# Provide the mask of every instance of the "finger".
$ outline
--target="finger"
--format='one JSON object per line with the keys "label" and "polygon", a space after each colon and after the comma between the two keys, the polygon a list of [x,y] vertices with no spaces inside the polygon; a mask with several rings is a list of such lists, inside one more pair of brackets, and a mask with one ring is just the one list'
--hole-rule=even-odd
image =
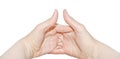
{"label": "finger", "polygon": [[61,25],[57,24],[55,27],[55,28],[52,29],[47,32],[46,35],[47,36],[55,35],[57,33],[66,33],[74,31],[72,30],[73,29],[68,26]]}
{"label": "finger", "polygon": [[62,42],[58,40],[61,39],[59,37],[63,36],[61,34],[57,34],[55,35],[57,42],[56,43],[56,47],[49,53],[52,54],[64,54],[64,52],[62,48],[62,43],[59,42]]}
{"label": "finger", "polygon": [[43,28],[41,29],[44,33],[45,32],[53,26],[57,24],[56,23],[58,18],[58,12],[59,11],[55,10],[53,16],[47,20],[37,26],[39,28]]}
{"label": "finger", "polygon": [[[46,21],[42,23],[37,25],[33,31],[27,36],[30,37],[30,39],[35,39],[36,41],[41,43],[42,42],[45,35],[44,35],[46,31],[56,24],[57,20],[58,14],[57,10],[55,10],[53,16],[49,19]],[[31,38],[31,37],[32,37],[33,38]],[[39,40],[41,41],[38,41]]]}
{"label": "finger", "polygon": [[54,29],[50,31],[45,34],[45,37],[51,36],[56,34],[56,30]]}
{"label": "finger", "polygon": [[63,13],[64,19],[67,24],[71,26],[74,30],[78,31],[79,28],[83,27],[83,25],[79,23],[70,16],[66,10],[64,10]]}
{"label": "finger", "polygon": [[46,37],[43,43],[42,44],[41,49],[37,51],[35,57],[42,55],[48,54],[55,48],[57,44],[57,39],[56,41],[57,37],[55,34],[54,36],[50,36]]}
{"label": "finger", "polygon": [[62,32],[63,33],[68,32],[72,32],[73,30],[68,26],[60,25],[56,25],[55,29],[57,33],[58,32]]}

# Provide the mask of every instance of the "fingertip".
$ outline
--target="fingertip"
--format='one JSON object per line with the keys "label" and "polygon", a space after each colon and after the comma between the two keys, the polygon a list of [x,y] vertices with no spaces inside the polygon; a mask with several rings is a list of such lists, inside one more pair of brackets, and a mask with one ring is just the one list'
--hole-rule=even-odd
{"label": "fingertip", "polygon": [[64,9],[63,12],[65,15],[69,16],[67,9]]}
{"label": "fingertip", "polygon": [[71,17],[66,9],[63,10],[63,15],[65,22],[69,24],[69,26],[72,22],[73,18]]}
{"label": "fingertip", "polygon": [[51,18],[47,21],[48,25],[51,26],[56,25],[56,24],[58,17],[58,13],[57,9],[55,9],[53,14]]}
{"label": "fingertip", "polygon": [[58,17],[58,13],[57,9],[55,9],[53,15],[47,20],[42,23],[41,22],[41,26],[44,30],[45,31],[49,30],[49,28],[50,28],[56,25],[56,24]]}
{"label": "fingertip", "polygon": [[73,25],[74,20],[73,19],[68,13],[66,9],[64,9],[63,12],[63,16],[66,23],[72,27],[73,27],[74,23]]}
{"label": "fingertip", "polygon": [[70,25],[69,22],[67,15],[68,17],[68,13],[66,9],[64,9],[63,12],[63,17],[66,23]]}
{"label": "fingertip", "polygon": [[58,18],[58,11],[59,10],[55,9],[53,14],[51,18],[53,20],[57,20]]}
{"label": "fingertip", "polygon": [[63,12],[64,20],[66,21],[68,19],[66,19],[68,15],[68,13],[66,9],[64,9]]}
{"label": "fingertip", "polygon": [[66,9],[64,9],[63,14],[65,22],[69,25],[70,25],[71,28],[75,31],[79,31],[78,27],[81,28],[80,24],[81,26],[81,24],[71,17],[68,13]]}

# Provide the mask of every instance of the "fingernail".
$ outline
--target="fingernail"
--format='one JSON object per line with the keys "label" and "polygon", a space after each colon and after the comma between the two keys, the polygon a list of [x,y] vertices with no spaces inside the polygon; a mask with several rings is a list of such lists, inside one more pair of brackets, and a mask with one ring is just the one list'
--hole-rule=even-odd
{"label": "fingernail", "polygon": [[52,41],[54,39],[49,39]]}
{"label": "fingernail", "polygon": [[57,38],[62,39],[63,39],[63,36],[61,35]]}
{"label": "fingernail", "polygon": [[63,47],[61,46],[57,46],[57,49],[61,49]]}
{"label": "fingernail", "polygon": [[61,42],[60,42],[56,45],[61,46],[64,44]]}
{"label": "fingernail", "polygon": [[64,8],[64,12],[68,15],[68,11],[65,9]]}
{"label": "fingernail", "polygon": [[59,12],[58,11],[56,8],[54,11],[54,14]]}
{"label": "fingernail", "polygon": [[61,42],[63,41],[60,39],[58,39],[58,43]]}

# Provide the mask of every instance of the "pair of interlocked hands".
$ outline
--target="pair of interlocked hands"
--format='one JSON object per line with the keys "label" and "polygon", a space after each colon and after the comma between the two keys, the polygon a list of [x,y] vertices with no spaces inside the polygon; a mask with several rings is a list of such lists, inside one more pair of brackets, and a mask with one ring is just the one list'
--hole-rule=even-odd
{"label": "pair of interlocked hands", "polygon": [[63,16],[65,21],[68,25],[68,26],[57,24],[56,23],[58,18],[58,14],[57,10],[55,10],[53,16],[46,21],[37,25],[33,31],[25,37],[23,38],[19,41],[10,49],[4,54],[0,57],[3,59],[30,59],[32,58],[41,56],[47,54],[66,54],[70,56],[75,57],[79,59],[116,59],[120,58],[120,54],[116,51],[102,43],[98,41],[93,38],[82,24],[76,21],[69,15],[68,14],[66,10],[63,11]]}

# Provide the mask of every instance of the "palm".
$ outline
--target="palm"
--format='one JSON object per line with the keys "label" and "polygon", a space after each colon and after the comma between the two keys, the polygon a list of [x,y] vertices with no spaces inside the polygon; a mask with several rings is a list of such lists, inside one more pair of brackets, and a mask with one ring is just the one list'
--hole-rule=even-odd
{"label": "palm", "polygon": [[46,37],[41,47],[41,53],[44,54],[50,53],[56,46],[57,42],[56,43],[56,38],[52,36],[48,36],[50,37]]}
{"label": "palm", "polygon": [[[74,40],[75,36],[73,32],[68,32],[70,33],[59,34],[63,36],[59,38],[59,36],[57,40],[61,40],[61,41],[60,45],[59,42],[57,47],[56,45],[56,48],[50,53],[59,54],[66,54],[74,57],[78,57],[78,56],[80,53],[80,51],[76,44]],[[58,49],[58,47],[59,47],[59,48]]]}
{"label": "palm", "polygon": [[53,34],[54,31],[50,31],[50,29],[48,33],[46,33],[46,34],[43,41],[41,47],[40,45],[40,49],[34,54],[35,57],[49,53],[56,47],[57,41],[56,43],[57,39],[56,41],[57,37],[56,34],[54,37]]}
{"label": "palm", "polygon": [[79,53],[80,55],[80,50],[77,46],[76,42],[74,41],[75,37],[74,33],[72,32],[68,33],[65,33],[64,36],[63,45],[64,43],[63,48],[66,54],[70,55],[71,56],[78,57]]}

